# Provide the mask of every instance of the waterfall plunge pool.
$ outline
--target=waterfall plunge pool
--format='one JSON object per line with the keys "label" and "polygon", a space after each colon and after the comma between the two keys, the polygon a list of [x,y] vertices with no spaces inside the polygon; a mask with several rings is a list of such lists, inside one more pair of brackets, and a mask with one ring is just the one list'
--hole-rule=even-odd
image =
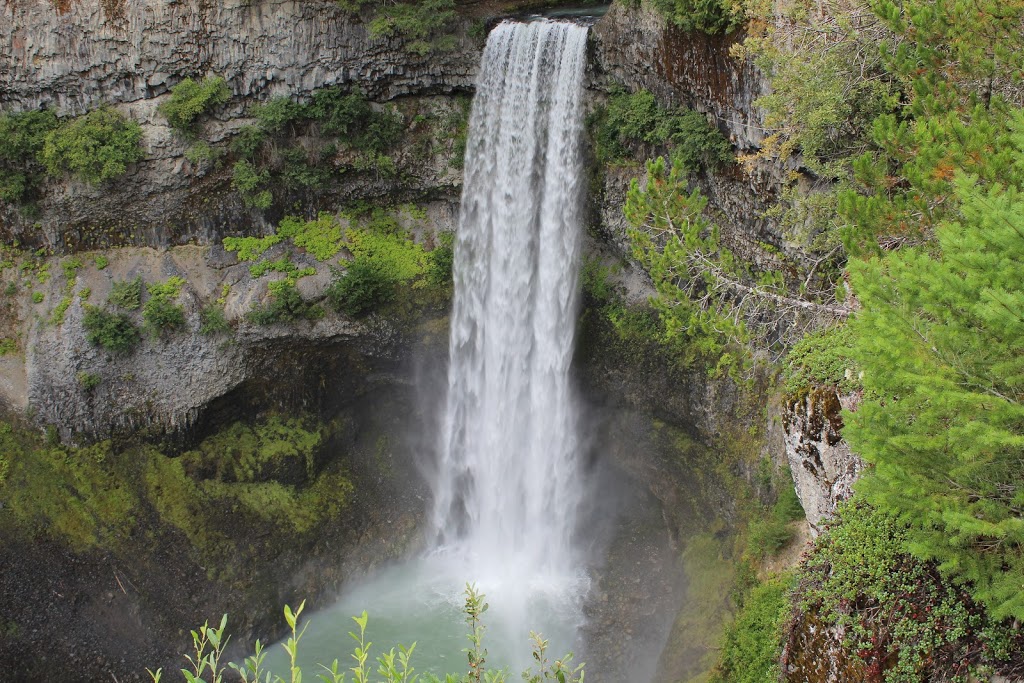
{"label": "waterfall plunge pool", "polygon": [[[564,577],[522,577],[511,567],[499,575],[477,576],[466,558],[442,550],[385,567],[346,589],[331,606],[314,613],[303,612],[299,626],[309,625],[300,642],[298,661],[307,677],[312,678],[337,658],[340,670],[348,670],[354,663],[350,655],[357,643],[347,634],[359,631],[352,617],[368,612],[367,642],[372,642],[369,663],[375,672],[377,656],[401,644],[407,647],[417,643],[411,662],[417,673],[431,672],[443,680],[446,673],[466,673],[469,627],[464,614],[466,581],[472,581],[490,608],[481,617],[484,628],[483,645],[487,651],[486,666],[490,669],[508,668],[510,681],[532,664],[530,630],[540,633],[550,643],[547,652],[550,661],[563,656],[566,652],[579,649],[578,634],[582,624],[581,601],[589,582],[583,577],[568,580]],[[269,648],[265,664],[275,673],[287,678],[289,660],[279,643]]]}

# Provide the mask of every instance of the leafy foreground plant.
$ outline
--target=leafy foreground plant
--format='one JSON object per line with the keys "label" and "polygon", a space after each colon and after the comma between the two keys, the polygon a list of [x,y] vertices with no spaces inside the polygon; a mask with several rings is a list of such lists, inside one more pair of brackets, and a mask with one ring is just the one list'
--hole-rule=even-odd
{"label": "leafy foreground plant", "polygon": [[[470,647],[465,649],[469,671],[465,674],[447,674],[443,680],[430,673],[419,675],[410,662],[417,643],[407,647],[400,645],[376,657],[378,679],[373,678],[373,666],[368,656],[373,643],[366,641],[367,612],[352,618],[359,630],[348,633],[355,643],[351,655],[354,665],[345,671],[336,658],[330,666],[319,664],[324,673],[317,674],[317,679],[325,683],[344,683],[350,671],[354,683],[504,683],[510,675],[506,669],[494,670],[485,668],[487,651],[483,646],[484,627],[480,618],[489,606],[474,586],[467,584],[464,612],[469,630]],[[244,683],[301,683],[304,674],[298,663],[298,648],[309,622],[299,628],[298,622],[305,605],[304,600],[294,612],[287,604],[283,613],[291,633],[282,646],[289,656],[289,679],[284,678],[264,668],[266,649],[258,639],[254,645],[255,652],[240,664],[230,663],[225,667],[221,662],[230,637],[226,635],[227,615],[223,615],[218,627],[210,627],[208,622],[192,633],[193,653],[184,655],[189,667],[180,670],[186,683],[222,683],[227,672],[233,670]],[[549,643],[538,634],[531,632],[534,659],[538,668],[536,672],[530,669],[522,673],[523,680],[529,683],[584,683],[584,664],[571,667],[572,652],[550,663],[545,655]],[[153,683],[162,683],[163,669],[147,670]]]}

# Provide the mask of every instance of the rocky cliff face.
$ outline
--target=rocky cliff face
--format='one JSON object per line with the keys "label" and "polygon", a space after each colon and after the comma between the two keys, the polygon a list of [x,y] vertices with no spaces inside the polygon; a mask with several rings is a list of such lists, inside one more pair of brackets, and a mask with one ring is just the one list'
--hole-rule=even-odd
{"label": "rocky cliff face", "polygon": [[[187,77],[221,76],[227,80],[233,97],[204,132],[212,144],[222,143],[251,120],[244,114],[251,104],[281,95],[303,100],[319,88],[337,85],[357,88],[373,100],[385,101],[472,89],[482,42],[461,30],[453,49],[423,55],[407,52],[399,39],[372,38],[360,17],[343,12],[335,2],[278,1],[209,3],[154,0],[87,0],[80,2],[18,1],[4,4],[0,33],[0,108],[14,112],[46,107],[71,116],[102,105],[112,105],[142,125],[145,156],[124,178],[97,188],[76,181],[53,182],[31,215],[11,207],[0,208],[0,237],[61,250],[119,245],[154,246],[213,241],[226,233],[266,229],[266,215],[246,209],[230,187],[230,169],[211,169],[189,163],[183,155],[190,142],[171,130],[156,109],[169,95],[169,88]],[[279,206],[291,206],[296,200],[315,208],[346,198],[452,193],[453,180],[441,169],[417,162],[414,169],[393,180],[376,177],[346,178],[324,190],[280,198]],[[398,168],[411,168],[402,151],[396,159]],[[410,119],[428,112],[410,111]]]}
{"label": "rocky cliff face", "polygon": [[787,406],[784,413],[785,451],[797,493],[812,531],[816,534],[821,523],[835,513],[837,505],[852,496],[852,487],[865,465],[841,437],[843,423],[841,411],[855,409],[858,398],[853,395],[839,396],[832,388],[815,389]]}

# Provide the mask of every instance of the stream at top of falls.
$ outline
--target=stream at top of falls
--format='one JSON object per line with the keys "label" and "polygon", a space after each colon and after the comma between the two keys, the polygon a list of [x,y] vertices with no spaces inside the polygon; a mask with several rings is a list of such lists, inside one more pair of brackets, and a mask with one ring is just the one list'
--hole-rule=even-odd
{"label": "stream at top of falls", "polygon": [[[321,671],[314,665],[338,659],[342,670],[352,666],[351,615],[369,612],[368,637],[378,655],[399,644],[417,643],[413,666],[440,675],[466,671],[467,629],[463,613],[465,584],[474,584],[491,607],[483,616],[488,667],[508,667],[513,678],[531,662],[529,631],[539,631],[550,641],[552,659],[575,647],[589,582],[580,547],[580,507],[589,490],[581,462],[577,407],[570,376],[577,311],[577,286],[582,217],[583,164],[581,155],[583,82],[588,28],[574,23],[544,20],[526,23],[502,22],[488,36],[470,120],[456,249],[445,410],[438,427],[436,468],[432,477],[433,505],[425,520],[428,550],[413,559],[385,568],[346,589],[334,606],[309,616],[312,625],[301,640],[299,659],[309,679]],[[274,648],[267,662],[280,674],[288,670],[279,648]]]}

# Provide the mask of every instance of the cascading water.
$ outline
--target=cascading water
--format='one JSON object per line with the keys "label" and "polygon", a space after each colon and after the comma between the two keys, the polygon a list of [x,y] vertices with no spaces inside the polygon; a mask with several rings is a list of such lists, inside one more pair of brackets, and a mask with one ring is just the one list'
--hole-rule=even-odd
{"label": "cascading water", "polygon": [[573,23],[542,21],[523,24],[506,22],[493,29],[486,46],[470,124],[460,222],[455,258],[455,299],[451,325],[449,381],[434,518],[441,544],[464,554],[471,574],[489,590],[518,584],[523,592],[545,586],[561,591],[578,576],[572,541],[582,489],[577,460],[577,420],[569,377],[574,338],[580,225],[582,100],[587,28]]}
{"label": "cascading water", "polygon": [[[436,545],[422,556],[381,571],[345,592],[334,607],[317,613],[303,641],[303,661],[309,664],[338,657],[338,635],[351,629],[350,615],[368,610],[372,640],[380,644],[418,640],[416,669],[440,674],[464,668],[465,628],[461,611],[465,583],[476,583],[492,607],[487,615],[489,666],[520,669],[530,664],[528,630],[542,631],[560,653],[573,646],[587,580],[573,547],[578,508],[585,492],[577,461],[577,418],[569,377],[574,335],[581,210],[581,105],[587,28],[569,22],[500,23],[488,37],[470,122],[461,217],[455,253],[455,297],[451,328],[447,405],[441,431],[433,520]],[[281,657],[273,664],[284,672],[286,663]]]}

